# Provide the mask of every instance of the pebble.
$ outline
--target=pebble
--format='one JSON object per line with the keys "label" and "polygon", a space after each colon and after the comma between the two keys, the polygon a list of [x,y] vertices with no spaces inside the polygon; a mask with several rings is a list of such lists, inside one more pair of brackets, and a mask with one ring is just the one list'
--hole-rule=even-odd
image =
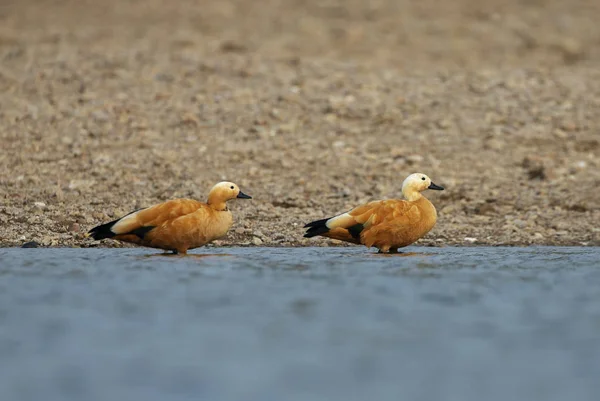
{"label": "pebble", "polygon": [[92,215],[93,218],[97,220],[104,220],[106,219],[106,215],[104,213],[98,212],[93,212]]}
{"label": "pebble", "polygon": [[512,222],[516,227],[521,228],[521,229],[526,227],[527,226],[527,222],[524,222],[526,221],[519,219],[517,219]]}
{"label": "pebble", "polygon": [[260,239],[265,239],[266,237],[262,232],[262,231],[257,230],[255,231],[254,232],[254,237],[258,237]]}
{"label": "pebble", "polygon": [[46,204],[43,202],[34,202],[34,206],[39,209],[44,209],[46,208]]}
{"label": "pebble", "polygon": [[465,236],[464,241],[469,243],[473,243],[477,241],[477,238],[471,237],[466,237]]}
{"label": "pebble", "polygon": [[485,203],[480,206],[479,206],[475,209],[476,213],[482,215],[494,213],[496,211],[494,206],[492,204],[488,203]]}
{"label": "pebble", "polygon": [[424,160],[423,156],[415,154],[416,155],[410,155],[406,157],[406,161],[410,164],[416,164],[421,162]]}
{"label": "pebble", "polygon": [[254,236],[252,240],[252,242],[254,245],[259,246],[263,244],[263,241],[258,237]]}
{"label": "pebble", "polygon": [[109,120],[109,116],[105,111],[101,110],[96,110],[98,111],[94,111],[91,113],[91,117],[97,122],[104,122]]}

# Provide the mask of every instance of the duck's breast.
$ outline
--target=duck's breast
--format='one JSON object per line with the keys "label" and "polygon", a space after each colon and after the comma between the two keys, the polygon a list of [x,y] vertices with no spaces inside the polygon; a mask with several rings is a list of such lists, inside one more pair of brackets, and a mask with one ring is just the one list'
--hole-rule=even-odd
{"label": "duck's breast", "polygon": [[232,225],[233,221],[231,212],[227,211],[217,211],[211,208],[207,208],[191,214],[188,218],[181,222],[180,236],[180,240],[186,243],[190,249],[202,246],[216,239],[223,237],[228,231]]}
{"label": "duck's breast", "polygon": [[230,211],[226,210],[227,211],[216,211],[206,220],[199,218],[197,222],[200,228],[200,236],[209,241],[211,241],[225,236],[233,224],[233,218]]}
{"label": "duck's breast", "polygon": [[217,211],[207,206],[200,208],[194,212],[165,222],[160,226],[151,231],[148,236],[148,240],[153,246],[165,249],[180,249],[184,248],[189,249],[197,248],[225,235],[233,223],[232,214],[228,211]]}
{"label": "duck's breast", "polygon": [[378,216],[376,221],[364,233],[362,237],[363,243],[368,246],[385,247],[403,247],[411,244],[423,236],[432,229],[436,222],[437,216],[434,206],[424,197],[414,202],[398,201],[398,205],[386,212],[381,211],[382,215]]}
{"label": "duck's breast", "polygon": [[427,198],[423,197],[416,202],[415,203],[418,208],[419,208],[420,216],[416,223],[417,227],[417,231],[421,234],[419,235],[422,236],[429,232],[435,225],[437,221],[437,212],[433,204],[427,199]]}

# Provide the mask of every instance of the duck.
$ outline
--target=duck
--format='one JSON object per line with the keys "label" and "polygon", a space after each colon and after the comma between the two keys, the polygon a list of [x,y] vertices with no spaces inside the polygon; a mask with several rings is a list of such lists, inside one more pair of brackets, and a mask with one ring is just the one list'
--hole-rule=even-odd
{"label": "duck", "polygon": [[237,185],[231,182],[223,181],[213,186],[208,195],[207,203],[203,203],[192,199],[174,199],[145,208],[136,210],[120,218],[92,228],[85,236],[96,240],[111,239],[166,251],[176,254],[186,254],[188,250],[200,247],[226,235],[233,223],[233,217],[227,206],[228,201],[234,199],[252,199],[252,197],[242,192]]}
{"label": "duck", "polygon": [[398,253],[398,249],[410,245],[428,233],[435,225],[437,221],[437,213],[434,205],[421,193],[426,190],[444,190],[443,186],[435,185],[427,175],[420,173],[412,173],[404,180],[402,186],[402,193],[405,199],[393,199],[373,201],[356,207],[349,211],[332,217],[313,221],[305,225],[306,231],[303,237],[308,238],[321,236],[356,244],[361,244],[369,248],[374,247],[378,249],[379,253]]}

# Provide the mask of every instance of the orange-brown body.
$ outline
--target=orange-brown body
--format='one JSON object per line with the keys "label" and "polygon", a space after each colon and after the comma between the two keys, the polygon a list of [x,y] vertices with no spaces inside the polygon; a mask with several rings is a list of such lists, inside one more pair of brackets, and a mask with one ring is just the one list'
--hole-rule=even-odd
{"label": "orange-brown body", "polygon": [[355,208],[348,212],[333,217],[312,222],[304,226],[309,228],[304,237],[310,238],[318,235],[330,238],[377,248],[382,252],[395,252],[400,248],[410,245],[426,234],[435,226],[437,219],[437,212],[432,203],[419,192],[428,189],[435,189],[440,190],[444,188],[434,185],[427,176],[420,174],[414,174],[408,177],[403,186],[403,192],[407,200],[386,200],[374,201]]}
{"label": "orange-brown body", "polygon": [[172,200],[133,212],[119,219],[94,228],[90,231],[89,235],[96,239],[110,238],[121,241],[185,254],[189,250],[202,246],[225,235],[233,224],[233,216],[226,206],[226,201],[235,198],[251,198],[239,191],[235,184],[225,182],[216,185],[210,192],[207,204],[191,199],[178,199]]}
{"label": "orange-brown body", "polygon": [[377,248],[383,252],[387,252],[391,249],[395,250],[410,245],[429,232],[437,222],[437,214],[433,205],[424,196],[417,201],[411,202],[403,200],[387,200],[375,201],[356,208],[349,212],[343,226],[351,227],[360,224],[364,226],[358,238],[353,237],[348,229],[343,227],[337,227],[321,235],[331,238]]}
{"label": "orange-brown body", "polygon": [[176,199],[137,212],[134,220],[127,222],[130,229],[125,228],[123,232],[128,232],[140,227],[151,226],[156,227],[141,238],[134,234],[115,235],[114,239],[149,247],[175,251],[179,253],[185,253],[189,250],[202,246],[225,235],[233,224],[233,217],[229,210],[218,211],[203,203],[189,199]]}

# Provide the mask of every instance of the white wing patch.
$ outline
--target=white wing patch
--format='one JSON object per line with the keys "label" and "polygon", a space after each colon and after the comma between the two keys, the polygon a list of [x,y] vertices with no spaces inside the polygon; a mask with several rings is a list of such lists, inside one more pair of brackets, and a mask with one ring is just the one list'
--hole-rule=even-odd
{"label": "white wing patch", "polygon": [[354,218],[348,213],[344,213],[339,215],[331,218],[326,222],[326,226],[331,229],[338,227],[345,227],[348,223],[350,221],[354,221]]}
{"label": "white wing patch", "polygon": [[137,220],[137,216],[139,212],[146,209],[141,209],[137,211],[127,215],[122,218],[118,221],[111,227],[111,231],[116,234],[122,234],[130,232],[135,229],[138,228],[139,224]]}

